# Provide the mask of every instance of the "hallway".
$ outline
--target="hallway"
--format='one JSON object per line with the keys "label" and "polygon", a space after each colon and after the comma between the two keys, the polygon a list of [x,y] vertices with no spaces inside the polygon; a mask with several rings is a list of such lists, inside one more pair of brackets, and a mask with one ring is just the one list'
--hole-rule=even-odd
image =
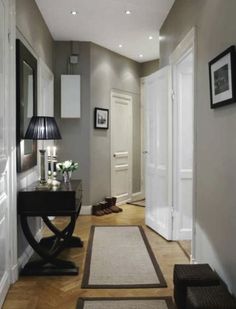
{"label": "hallway", "polygon": [[[80,268],[80,272],[79,276],[63,277],[64,276],[54,277],[20,277],[19,281],[14,284],[10,289],[4,304],[3,309],[48,309],[52,308],[63,309],[74,309],[78,298],[82,297],[129,297],[134,296],[138,297],[145,296],[172,296],[173,285],[172,283],[173,265],[177,263],[188,263],[188,260],[177,242],[168,242],[146,227],[144,223],[144,208],[130,205],[121,206],[124,211],[118,214],[112,214],[101,217],[89,216],[81,216],[78,218],[75,233],[81,237],[84,242],[84,248],[72,249],[67,251],[67,258],[74,261]],[[167,288],[151,289],[117,289],[109,290],[103,289],[99,290],[89,289],[80,289],[83,273],[83,266],[85,258],[89,234],[91,225],[142,225],[165,278],[168,286]],[[64,218],[56,221],[61,229],[65,222]]]}

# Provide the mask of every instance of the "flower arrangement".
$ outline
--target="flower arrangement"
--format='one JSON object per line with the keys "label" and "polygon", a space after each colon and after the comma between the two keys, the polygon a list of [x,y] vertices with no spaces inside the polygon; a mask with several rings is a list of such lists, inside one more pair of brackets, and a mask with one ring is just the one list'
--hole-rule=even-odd
{"label": "flower arrangement", "polygon": [[62,173],[67,172],[72,172],[76,170],[78,168],[79,164],[71,160],[67,160],[61,163],[57,163],[57,167],[56,165],[58,171]]}

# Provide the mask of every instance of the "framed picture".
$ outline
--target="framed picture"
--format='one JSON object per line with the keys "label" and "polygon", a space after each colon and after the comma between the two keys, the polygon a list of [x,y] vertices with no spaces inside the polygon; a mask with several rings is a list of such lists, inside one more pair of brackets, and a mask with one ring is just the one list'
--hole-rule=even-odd
{"label": "framed picture", "polygon": [[107,109],[99,108],[95,108],[94,115],[94,128],[99,129],[108,129],[109,125],[109,110]]}
{"label": "framed picture", "polygon": [[209,63],[210,90],[211,102],[211,108],[216,108],[227,104],[236,103],[236,69],[235,46],[231,46],[226,50],[211,61]]}

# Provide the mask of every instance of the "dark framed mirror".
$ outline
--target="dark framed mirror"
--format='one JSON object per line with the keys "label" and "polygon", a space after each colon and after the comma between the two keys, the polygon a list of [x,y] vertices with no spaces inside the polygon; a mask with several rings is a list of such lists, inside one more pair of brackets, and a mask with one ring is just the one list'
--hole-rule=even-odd
{"label": "dark framed mirror", "polygon": [[37,115],[37,60],[23,44],[18,38],[16,41],[16,126],[17,130],[16,134],[17,142],[17,171],[20,172],[26,171],[36,165],[37,165],[37,141],[29,140],[24,140],[24,136],[28,126],[30,120],[33,115]]}

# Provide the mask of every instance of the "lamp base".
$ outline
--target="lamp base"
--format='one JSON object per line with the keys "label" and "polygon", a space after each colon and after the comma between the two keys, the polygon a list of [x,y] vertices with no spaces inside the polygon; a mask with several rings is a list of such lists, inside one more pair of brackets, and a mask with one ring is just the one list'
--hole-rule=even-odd
{"label": "lamp base", "polygon": [[41,180],[37,186],[36,185],[36,190],[42,190],[43,191],[51,189],[50,188],[47,182],[41,182]]}

